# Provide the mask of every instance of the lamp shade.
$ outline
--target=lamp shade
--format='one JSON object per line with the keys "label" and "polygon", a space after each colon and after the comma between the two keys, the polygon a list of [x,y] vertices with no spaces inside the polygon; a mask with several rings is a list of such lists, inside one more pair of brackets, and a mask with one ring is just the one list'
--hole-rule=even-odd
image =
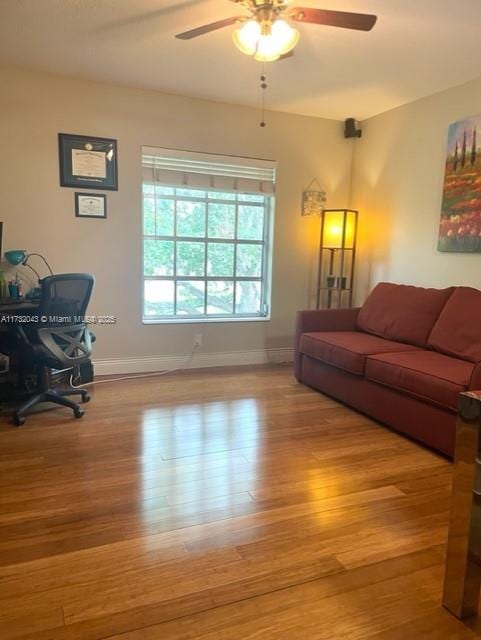
{"label": "lamp shade", "polygon": [[17,266],[23,263],[26,258],[28,254],[26,250],[12,250],[5,252],[4,256],[7,261],[13,266]]}
{"label": "lamp shade", "polygon": [[258,40],[261,34],[261,28],[259,23],[255,20],[249,20],[243,24],[243,26],[233,32],[233,41],[239,50],[247,55],[255,55]]}
{"label": "lamp shade", "polygon": [[330,249],[354,249],[357,223],[357,212],[349,210],[324,210],[322,222],[322,247]]}

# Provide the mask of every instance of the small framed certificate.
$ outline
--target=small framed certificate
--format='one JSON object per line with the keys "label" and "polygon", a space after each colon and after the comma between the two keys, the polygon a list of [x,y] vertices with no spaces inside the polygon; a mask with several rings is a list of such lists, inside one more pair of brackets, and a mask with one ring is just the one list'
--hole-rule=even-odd
{"label": "small framed certificate", "polygon": [[75,213],[76,217],[95,218],[105,219],[107,217],[106,198],[105,194],[77,192],[75,194]]}
{"label": "small framed certificate", "polygon": [[58,135],[59,141],[60,186],[71,187],[110,190],[118,190],[117,167],[117,141],[113,139],[61,133]]}

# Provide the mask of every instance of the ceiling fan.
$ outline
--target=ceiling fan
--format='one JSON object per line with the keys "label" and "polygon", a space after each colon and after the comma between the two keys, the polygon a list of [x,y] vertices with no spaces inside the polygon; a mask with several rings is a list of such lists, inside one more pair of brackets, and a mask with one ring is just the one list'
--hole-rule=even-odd
{"label": "ceiling fan", "polygon": [[274,61],[291,54],[299,39],[299,33],[297,29],[293,28],[285,18],[297,22],[344,28],[365,31],[370,31],[374,26],[377,20],[375,15],[299,7],[290,7],[286,0],[230,0],[247,9],[249,15],[239,15],[217,21],[177,34],[176,39],[187,40],[236,24],[242,25],[233,32],[233,40],[238,49],[247,55],[253,56],[256,60],[264,62]]}

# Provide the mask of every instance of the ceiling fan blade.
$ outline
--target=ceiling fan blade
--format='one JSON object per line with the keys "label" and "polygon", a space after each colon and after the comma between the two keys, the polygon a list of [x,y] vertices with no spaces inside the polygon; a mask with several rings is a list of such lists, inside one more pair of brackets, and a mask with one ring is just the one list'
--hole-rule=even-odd
{"label": "ceiling fan blade", "polygon": [[292,50],[288,52],[284,54],[283,54],[279,57],[278,61],[281,61],[290,58],[294,56],[294,51]]}
{"label": "ceiling fan blade", "polygon": [[362,14],[347,12],[298,7],[293,7],[287,14],[291,19],[301,22],[366,31],[370,31],[375,25],[377,20],[377,16],[368,14]]}
{"label": "ceiling fan blade", "polygon": [[182,40],[188,40],[208,33],[234,24],[245,20],[245,16],[236,16],[217,21],[176,35],[175,37]]}

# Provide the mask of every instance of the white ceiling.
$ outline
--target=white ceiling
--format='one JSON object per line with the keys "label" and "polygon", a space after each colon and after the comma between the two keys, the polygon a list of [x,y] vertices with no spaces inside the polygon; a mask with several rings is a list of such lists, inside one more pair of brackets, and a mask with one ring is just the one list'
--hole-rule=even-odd
{"label": "white ceiling", "polygon": [[[174,40],[175,33],[243,11],[229,0],[0,0],[0,61],[49,71],[257,107],[260,100],[259,77],[262,66],[236,50],[231,39],[232,27],[189,41]],[[479,43],[481,4],[480,0],[298,0],[290,0],[293,5],[373,13],[379,16],[377,24],[370,33],[300,24],[301,37],[293,58],[266,65],[268,76],[267,106],[271,109],[337,119],[353,116],[363,119],[410,101],[481,76],[481,48]]]}

